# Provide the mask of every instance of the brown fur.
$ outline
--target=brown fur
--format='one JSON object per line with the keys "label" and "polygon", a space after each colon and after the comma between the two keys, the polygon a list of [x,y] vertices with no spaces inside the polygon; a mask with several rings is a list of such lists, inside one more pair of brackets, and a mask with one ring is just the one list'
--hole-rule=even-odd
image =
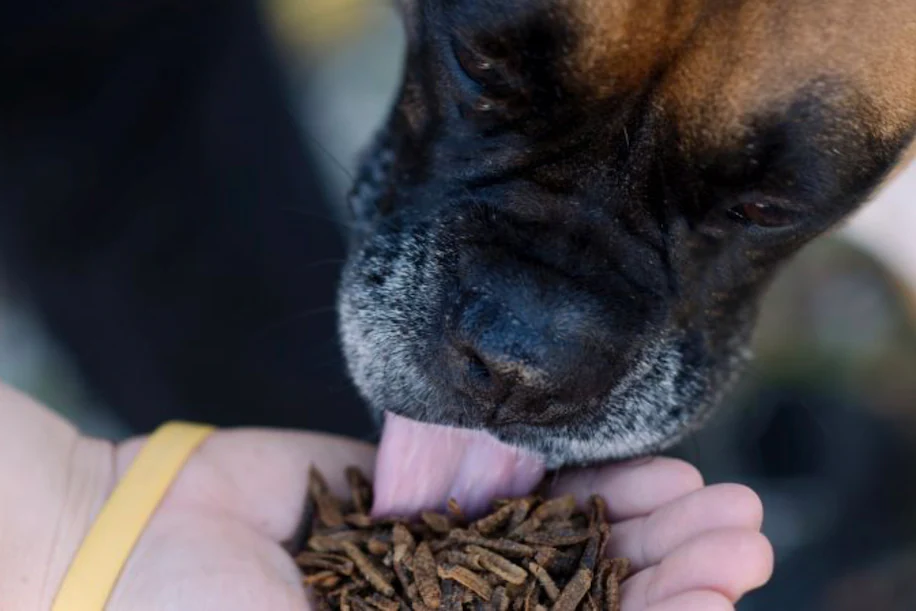
{"label": "brown fur", "polygon": [[820,96],[846,120],[842,130],[863,130],[885,139],[896,139],[916,125],[916,1],[907,0],[688,0],[684,2],[631,0],[567,0],[569,9],[586,35],[572,60],[578,81],[599,96],[643,81],[655,71],[663,72],[657,103],[675,118],[683,133],[700,146],[725,145],[739,138],[749,119],[762,112],[780,112],[806,86],[821,87]]}

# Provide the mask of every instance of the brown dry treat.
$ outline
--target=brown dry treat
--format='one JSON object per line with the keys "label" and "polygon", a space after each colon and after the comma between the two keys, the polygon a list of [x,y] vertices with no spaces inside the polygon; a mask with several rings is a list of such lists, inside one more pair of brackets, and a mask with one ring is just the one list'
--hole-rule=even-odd
{"label": "brown dry treat", "polygon": [[560,552],[558,549],[551,547],[538,547],[533,561],[544,568],[550,569]]}
{"label": "brown dry treat", "polygon": [[462,522],[466,521],[464,514],[458,503],[456,499],[450,498],[447,503],[447,507],[448,511],[456,521]]}
{"label": "brown dry treat", "polygon": [[349,599],[351,604],[357,611],[374,611],[374,609],[366,600],[366,599],[360,596],[353,596]]}
{"label": "brown dry treat", "polygon": [[339,595],[340,592],[345,591],[352,595],[353,594],[362,590],[371,588],[368,582],[356,573],[349,578],[348,582],[337,588],[331,589],[328,593],[330,596]]}
{"label": "brown dry treat", "polygon": [[590,604],[596,607],[600,602],[605,600],[605,585],[611,569],[611,561],[607,558],[600,558],[598,566],[594,573],[594,577],[589,594],[589,598]]}
{"label": "brown dry treat", "polygon": [[563,547],[573,545],[587,541],[591,537],[591,532],[587,529],[563,529],[561,530],[538,531],[527,534],[521,540],[532,545],[543,546]]}
{"label": "brown dry treat", "polygon": [[492,588],[485,578],[465,567],[457,565],[443,565],[438,568],[438,575],[441,579],[455,581],[484,600],[489,601],[492,595]]}
{"label": "brown dry treat", "polygon": [[548,564],[541,564],[553,574],[564,576],[571,576],[579,566],[579,560],[581,555],[581,551],[578,546],[562,550],[554,548],[555,552]]}
{"label": "brown dry treat", "polygon": [[448,516],[439,513],[431,512],[421,512],[421,520],[432,530],[437,533],[446,534],[452,529],[451,521]]}
{"label": "brown dry treat", "polygon": [[336,571],[328,570],[321,570],[321,571],[307,575],[303,575],[302,580],[303,584],[307,586],[317,586],[323,588],[332,588],[337,586],[341,580],[341,576]]}
{"label": "brown dry treat", "polygon": [[[392,517],[377,520],[364,512],[371,506],[371,490],[358,472],[347,470],[350,499],[334,499],[319,473],[309,484],[315,506],[322,504],[326,511],[312,511],[308,550],[295,556],[303,573],[303,584],[315,591],[318,609],[336,611],[509,611],[541,611],[551,607],[560,611],[618,611],[620,584],[630,568],[627,560],[602,557],[611,532],[605,505],[596,497],[578,509],[570,496],[544,500],[535,496],[499,501],[490,514],[469,524],[453,502],[448,514],[426,513],[416,520]],[[337,525],[326,514],[338,509],[343,521]]]}
{"label": "brown dry treat", "polygon": [[546,595],[551,601],[555,601],[559,597],[560,591],[555,582],[546,569],[532,561],[529,565],[529,570],[535,577],[538,580]]}
{"label": "brown dry treat", "polygon": [[428,543],[424,541],[419,544],[414,555],[413,572],[417,583],[419,594],[425,605],[437,610],[441,603],[441,592],[437,578],[437,564]]}
{"label": "brown dry treat", "polygon": [[493,595],[491,596],[490,607],[493,611],[507,611],[509,606],[510,601],[507,595],[506,588],[502,586],[494,587]]}
{"label": "brown dry treat", "polygon": [[532,580],[529,585],[523,600],[524,601],[522,607],[525,611],[533,611],[539,599],[540,591],[540,586],[536,580]]}
{"label": "brown dry treat", "polygon": [[376,535],[369,539],[366,545],[370,554],[377,556],[385,556],[392,548],[390,543],[380,536]]}
{"label": "brown dry treat", "polygon": [[371,536],[371,532],[359,531],[341,531],[334,533],[315,535],[309,538],[307,544],[308,548],[317,552],[343,552],[343,541],[350,541],[355,543],[367,541]]}
{"label": "brown dry treat", "polygon": [[366,582],[359,580],[353,580],[353,581],[342,586],[334,589],[328,592],[328,596],[335,596],[339,597],[345,595],[348,597],[368,586]]}
{"label": "brown dry treat", "polygon": [[608,545],[611,534],[611,528],[608,523],[598,524],[598,530],[600,534],[599,541],[599,556],[604,557],[608,551]]}
{"label": "brown dry treat", "polygon": [[354,467],[349,467],[344,471],[350,488],[351,500],[355,511],[362,514],[369,514],[373,500],[372,485],[359,469]]}
{"label": "brown dry treat", "polygon": [[471,553],[454,549],[449,549],[439,553],[436,557],[438,561],[443,563],[461,565],[473,570],[486,570],[480,565],[480,556]]}
{"label": "brown dry treat", "polygon": [[610,566],[605,584],[605,603],[607,611],[619,611],[621,604],[620,586],[622,581],[628,576],[630,568],[630,563],[628,559],[624,558],[616,558],[610,561]]}
{"label": "brown dry treat", "polygon": [[484,517],[479,519],[471,524],[471,530],[475,531],[484,535],[488,535],[498,530],[505,525],[516,511],[517,506],[524,501],[520,499],[513,502],[507,503],[495,511]]}
{"label": "brown dry treat", "polygon": [[303,579],[303,584],[309,586],[318,587],[324,589],[328,589],[336,587],[344,578],[338,574],[326,575],[323,579],[310,583],[306,583]]}
{"label": "brown dry treat", "polygon": [[630,568],[631,568],[629,559],[625,558],[615,558],[611,560],[611,570],[620,581],[625,580],[629,575]]}
{"label": "brown dry treat", "polygon": [[601,523],[605,523],[608,517],[608,510],[606,502],[600,495],[591,495],[588,502],[589,512],[589,526],[594,527]]}
{"label": "brown dry treat", "polygon": [[477,556],[479,564],[486,570],[497,575],[509,583],[518,585],[524,583],[528,577],[528,573],[521,567],[502,556],[492,551],[479,546],[469,545],[466,549],[469,554]]}
{"label": "brown dry treat", "polygon": [[602,537],[602,533],[596,529],[590,536],[580,558],[580,565],[594,572],[597,567],[599,556],[601,552],[600,544]]}
{"label": "brown dry treat", "polygon": [[319,569],[324,569],[347,575],[353,574],[354,565],[352,561],[347,558],[332,554],[312,552],[302,552],[296,556],[295,560],[300,568]]}
{"label": "brown dry treat", "polygon": [[343,517],[346,524],[360,528],[367,528],[373,525],[373,522],[370,516],[362,513],[350,513]]}
{"label": "brown dry treat", "polygon": [[412,583],[406,588],[406,592],[409,599],[414,605],[414,606],[421,605],[425,606],[420,599],[418,589],[416,583]]}
{"label": "brown dry treat", "polygon": [[456,529],[449,533],[448,537],[454,541],[468,545],[477,545],[503,554],[508,556],[521,557],[530,557],[535,555],[536,551],[534,547],[503,538],[491,539],[469,531],[460,529]]}
{"label": "brown dry treat", "polygon": [[412,553],[416,546],[415,539],[406,526],[400,523],[396,523],[392,529],[393,555],[394,562],[398,563],[402,562],[403,558]]}
{"label": "brown dry treat", "polygon": [[450,580],[444,580],[442,587],[443,596],[442,605],[443,611],[460,611],[463,604],[463,598],[465,591],[458,583]]}
{"label": "brown dry treat", "polygon": [[345,553],[352,559],[356,567],[365,577],[374,588],[386,596],[393,596],[395,592],[393,586],[385,577],[381,571],[355,544],[346,541],[342,544]]}
{"label": "brown dry treat", "polygon": [[593,530],[588,521],[586,516],[577,515],[567,519],[563,519],[551,520],[543,522],[540,531],[547,533],[552,533],[570,530]]}
{"label": "brown dry treat", "polygon": [[509,521],[507,527],[507,531],[511,532],[518,528],[527,518],[530,512],[532,507],[536,504],[538,499],[534,497],[526,497],[517,500],[520,502],[516,504],[515,511]]}
{"label": "brown dry treat", "polygon": [[520,538],[532,533],[541,528],[543,521],[538,517],[531,515],[520,524],[514,528],[509,532],[509,536],[516,538]]}
{"label": "brown dry treat", "polygon": [[532,513],[532,516],[537,518],[544,522],[551,520],[568,520],[573,514],[576,508],[576,501],[574,495],[566,495],[542,502]]}
{"label": "brown dry treat", "polygon": [[619,611],[620,607],[620,583],[615,577],[614,573],[610,572],[606,579],[604,591],[605,608],[609,611]]}
{"label": "brown dry treat", "polygon": [[589,591],[592,580],[592,571],[587,568],[580,568],[569,582],[562,590],[553,607],[553,611],[574,611]]}
{"label": "brown dry treat", "polygon": [[513,584],[507,584],[507,582],[497,575],[493,573],[489,572],[485,572],[485,577],[490,585],[494,587],[504,586],[509,585],[511,586]]}
{"label": "brown dry treat", "polygon": [[308,492],[317,510],[318,518],[321,523],[326,527],[333,528],[339,527],[344,525],[344,520],[339,501],[331,495],[326,481],[322,475],[312,466],[309,471],[309,475]]}
{"label": "brown dry treat", "polygon": [[400,603],[398,601],[382,596],[378,593],[374,593],[365,599],[368,604],[381,611],[398,611],[400,607]]}
{"label": "brown dry treat", "polygon": [[403,562],[395,562],[393,565],[393,569],[404,593],[411,602],[415,603],[419,601],[418,593],[415,585],[412,581]]}

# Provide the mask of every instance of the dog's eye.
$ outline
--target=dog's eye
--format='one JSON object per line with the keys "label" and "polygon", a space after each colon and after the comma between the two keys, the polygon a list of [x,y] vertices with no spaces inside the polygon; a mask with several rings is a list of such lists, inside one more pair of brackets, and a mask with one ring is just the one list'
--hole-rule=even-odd
{"label": "dog's eye", "polygon": [[784,227],[795,223],[797,219],[793,212],[785,207],[765,201],[755,201],[742,203],[728,210],[729,217],[737,221],[747,224],[752,224],[763,227],[770,228]]}

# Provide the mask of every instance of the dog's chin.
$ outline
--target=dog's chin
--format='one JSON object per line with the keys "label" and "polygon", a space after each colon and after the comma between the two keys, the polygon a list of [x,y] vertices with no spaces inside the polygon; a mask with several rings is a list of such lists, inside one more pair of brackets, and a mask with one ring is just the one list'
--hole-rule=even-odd
{"label": "dog's chin", "polygon": [[698,427],[704,418],[698,417],[692,420],[673,422],[657,429],[621,430],[608,426],[596,430],[587,424],[574,424],[555,427],[543,427],[527,425],[512,425],[489,430],[491,434],[505,444],[522,448],[542,458],[548,469],[557,469],[563,467],[582,467],[637,458],[658,453],[671,448]]}
{"label": "dog's chin", "polygon": [[608,395],[594,400],[590,405],[553,406],[554,410],[567,412],[567,417],[546,423],[515,422],[507,424],[491,424],[476,416],[475,407],[422,376],[413,378],[411,388],[425,390],[419,395],[427,397],[425,402],[414,401],[412,393],[393,396],[381,387],[361,387],[380,423],[387,412],[419,422],[485,432],[508,446],[516,447],[538,457],[548,469],[585,466],[636,458],[665,451],[675,445],[703,425],[742,369],[748,357],[741,351],[729,359],[728,366],[709,369],[683,366],[682,353],[670,348],[674,343],[667,343],[639,361],[629,376]]}
{"label": "dog's chin", "polygon": [[[589,419],[570,418],[568,423],[544,425],[519,423],[500,425],[475,424],[466,418],[430,417],[428,411],[411,409],[407,406],[398,406],[383,410],[373,410],[381,423],[386,412],[427,424],[441,425],[487,433],[508,446],[516,447],[538,457],[548,469],[587,466],[636,458],[664,451],[675,445],[701,425],[711,410],[701,410],[684,419],[659,420],[654,427],[640,427],[624,426],[618,418],[608,418],[599,425]],[[626,405],[620,405],[613,412],[631,412]]]}

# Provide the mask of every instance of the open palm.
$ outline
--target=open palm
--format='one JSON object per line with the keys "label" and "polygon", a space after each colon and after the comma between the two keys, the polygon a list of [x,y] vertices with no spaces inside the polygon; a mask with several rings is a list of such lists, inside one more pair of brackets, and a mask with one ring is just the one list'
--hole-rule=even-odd
{"label": "open palm", "polygon": [[[292,535],[301,512],[305,483],[305,465],[314,462],[327,475],[340,474],[347,464],[357,464],[371,472],[373,448],[325,436],[258,432],[226,432],[211,441],[186,472],[137,551],[111,609],[269,609],[279,611],[305,608],[296,569],[280,544]],[[667,459],[655,459],[568,475],[556,484],[557,492],[575,492],[583,498],[594,490],[606,496],[615,525],[611,553],[632,559],[636,571],[624,586],[623,611],[728,611],[743,594],[767,581],[771,571],[772,556],[769,544],[759,532],[763,512],[757,496],[745,487],[730,485],[704,487],[697,471],[686,463]],[[341,478],[330,478],[339,495],[348,490]]]}
{"label": "open palm", "polygon": [[[351,463],[371,472],[376,450],[371,446],[325,435],[257,430],[216,432],[193,456],[150,523],[123,572],[108,606],[109,611],[175,610],[180,611],[305,610],[308,605],[297,570],[283,546],[298,529],[305,495],[308,464],[316,464],[339,495],[346,492],[342,469]],[[759,531],[763,514],[757,496],[746,488],[729,485],[704,487],[697,471],[686,463],[668,459],[654,459],[564,475],[556,484],[556,492],[601,493],[607,498],[615,525],[611,553],[631,558],[636,571],[624,584],[623,611],[727,611],[744,594],[766,582],[772,571],[772,549]],[[74,430],[22,396],[0,388],[0,415],[17,424],[0,432],[0,464],[12,464],[13,459],[40,466],[41,478],[0,475],[0,495],[19,501],[0,512],[8,536],[0,550],[0,608],[48,608],[66,566],[105,497],[144,441],[137,439],[119,447],[78,437]],[[41,485],[24,486],[24,481],[40,481]]]}

